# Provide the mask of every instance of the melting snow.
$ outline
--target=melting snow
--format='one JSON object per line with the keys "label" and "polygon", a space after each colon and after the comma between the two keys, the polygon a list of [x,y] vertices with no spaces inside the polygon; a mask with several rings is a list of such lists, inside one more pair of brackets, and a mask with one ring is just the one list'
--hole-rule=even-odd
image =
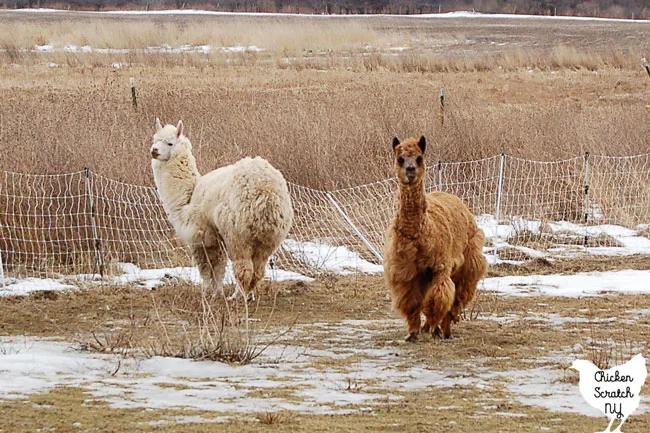
{"label": "melting snow", "polygon": [[[350,14],[343,15],[333,14],[301,14],[279,13],[239,12],[223,12],[192,9],[177,10],[137,11],[83,12],[87,14],[106,15],[217,15],[240,16],[265,16],[276,17],[283,16],[298,19],[318,19],[343,18],[353,20],[369,19],[373,17],[402,18],[404,15],[374,14],[362,14],[358,15]],[[544,20],[596,21],[603,22],[642,23],[650,23],[648,20],[603,18],[563,16],[526,15],[512,14],[485,14],[467,11],[457,11],[437,14],[419,14],[409,15],[409,18],[430,19],[447,19],[464,18],[483,19]],[[41,8],[31,8],[27,9],[18,9],[13,12],[28,13],[43,13],[70,12],[65,10]]]}
{"label": "melting snow", "polygon": [[572,275],[542,275],[510,276],[484,279],[481,284],[483,290],[492,291],[507,295],[522,296],[532,296],[541,295],[570,297],[595,296],[605,292],[614,292],[622,294],[650,294],[650,270],[623,270],[621,271],[580,273]]}
{"label": "melting snow", "polygon": [[359,254],[343,246],[333,246],[325,244],[312,242],[298,242],[288,239],[283,242],[284,248],[297,260],[315,268],[336,273],[343,275],[347,275],[355,272],[370,273],[383,273],[383,265],[374,264],[361,258]]}
{"label": "melting snow", "polygon": [[[410,351],[410,345],[400,342],[387,346],[378,346],[372,336],[403,329],[402,320],[382,320],[298,325],[278,343],[271,346],[256,363],[244,366],[230,365],[218,362],[197,362],[173,358],[156,357],[142,360],[76,351],[64,342],[32,338],[0,337],[0,399],[18,399],[30,394],[46,392],[58,386],[75,386],[87,390],[94,398],[102,400],[117,408],[178,409],[191,409],[244,414],[282,410],[316,414],[339,414],[372,410],[371,405],[402,398],[398,392],[463,386],[486,390],[484,396],[477,399],[476,404],[485,408],[491,407],[500,402],[487,391],[503,387],[511,393],[511,397],[527,405],[540,406],[553,411],[599,416],[579,395],[578,387],[563,379],[565,371],[562,367],[576,357],[573,353],[556,353],[546,358],[531,360],[531,368],[494,372],[485,364],[491,362],[486,358],[473,358],[471,367],[463,360],[451,360],[444,364],[414,363]],[[320,341],[329,336],[331,351],[291,345],[296,341],[309,342],[310,337]],[[335,355],[355,355],[355,363],[326,362]],[[264,397],[264,389],[286,389],[283,398]],[[642,404],[637,413],[648,411],[648,396],[642,396]],[[349,340],[337,338],[347,333],[357,337]],[[522,416],[516,413],[497,412],[502,416]],[[249,394],[262,392],[261,396],[253,397]],[[439,410],[453,410],[452,405]]]}
{"label": "melting snow", "polygon": [[121,48],[94,48],[87,45],[79,47],[75,45],[69,44],[61,46],[61,44],[35,45],[31,52],[49,53],[60,52],[75,53],[124,54],[138,52],[143,52],[147,54],[177,54],[188,53],[209,54],[216,51],[227,53],[258,52],[262,52],[266,50],[254,45],[244,46],[240,45],[230,46],[215,47],[208,45],[198,45],[196,46],[185,44],[175,47],[164,44],[160,46],[151,46],[143,49]]}
{"label": "melting snow", "polygon": [[77,288],[73,285],[65,284],[58,280],[54,279],[32,278],[19,279],[5,278],[4,285],[0,284],[0,296],[24,296],[34,291],[38,291],[46,289],[54,291],[72,289]]}

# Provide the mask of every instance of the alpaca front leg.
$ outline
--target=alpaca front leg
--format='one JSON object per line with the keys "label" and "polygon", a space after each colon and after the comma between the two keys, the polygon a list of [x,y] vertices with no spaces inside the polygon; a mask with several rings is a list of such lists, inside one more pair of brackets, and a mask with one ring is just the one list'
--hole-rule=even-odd
{"label": "alpaca front leg", "polygon": [[462,307],[458,301],[458,297],[454,302],[448,314],[444,316],[439,328],[435,329],[435,334],[442,339],[447,339],[451,338],[451,324],[455,323],[459,320],[460,314],[462,311]]}
{"label": "alpaca front leg", "polygon": [[420,332],[423,334],[428,334],[426,333],[434,332],[434,328],[432,326],[430,321],[428,317],[425,316],[426,318],[424,325],[422,327]]}
{"label": "alpaca front leg", "polygon": [[410,287],[401,287],[393,291],[394,304],[396,309],[405,317],[408,325],[408,333],[405,340],[411,342],[417,340],[420,330],[421,322],[422,300],[422,296],[419,290],[416,290]]}
{"label": "alpaca front leg", "polygon": [[449,313],[443,318],[439,327],[435,330],[434,334],[442,339],[451,339],[451,324],[453,321],[453,317],[451,313]]}
{"label": "alpaca front leg", "polygon": [[[426,294],[423,304],[423,312],[426,318],[426,322],[431,330],[437,331],[438,326],[442,324],[443,320],[449,313],[452,307],[454,299],[455,289],[453,282],[448,274],[442,274],[434,278],[429,289]],[[447,339],[450,335],[450,330],[445,334],[445,329],[443,329],[443,334]],[[444,324],[448,326],[445,322]]]}

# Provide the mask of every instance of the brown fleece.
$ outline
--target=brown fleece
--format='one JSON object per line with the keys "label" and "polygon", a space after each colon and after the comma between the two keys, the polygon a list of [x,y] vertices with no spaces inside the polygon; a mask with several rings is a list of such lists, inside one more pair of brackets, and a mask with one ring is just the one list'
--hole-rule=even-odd
{"label": "brown fleece", "polygon": [[[424,193],[425,166],[423,158],[426,141],[423,136],[419,141],[412,138],[400,143],[397,139],[393,141],[395,169],[399,183],[398,210],[388,231],[384,258],[385,278],[392,295],[393,305],[408,321],[408,341],[415,340],[420,332],[441,332],[444,338],[451,337],[451,322],[457,322],[462,311],[474,296],[478,282],[486,273],[487,263],[482,253],[484,234],[477,226],[470,210],[458,197],[442,192]],[[426,317],[425,325],[421,327],[421,312]]]}

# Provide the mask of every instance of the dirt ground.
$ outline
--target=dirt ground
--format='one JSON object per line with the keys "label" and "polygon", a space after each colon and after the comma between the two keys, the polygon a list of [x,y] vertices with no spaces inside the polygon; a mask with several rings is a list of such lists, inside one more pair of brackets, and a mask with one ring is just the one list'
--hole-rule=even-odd
{"label": "dirt ground", "polygon": [[[0,431],[16,433],[42,431],[162,432],[271,431],[480,431],[484,432],[599,431],[605,427],[606,419],[561,411],[562,402],[582,402],[577,388],[578,374],[567,369],[572,359],[584,358],[608,367],[629,359],[634,352],[643,350],[650,335],[649,296],[605,294],[588,298],[542,297],[510,297],[482,291],[467,311],[465,319],[453,328],[454,338],[447,342],[426,336],[413,344],[404,342],[405,324],[392,310],[382,278],[378,276],[332,277],[312,282],[267,282],[251,307],[249,320],[260,342],[272,341],[271,351],[281,346],[301,351],[305,360],[298,369],[335,378],[332,393],[341,393],[348,403],[328,405],[334,412],[323,414],[297,410],[201,410],[194,408],[121,408],[89,391],[89,387],[64,385],[16,399],[0,401],[0,410],[4,415]],[[192,329],[196,312],[205,310],[195,289],[174,281],[154,291],[115,287],[91,288],[62,293],[40,293],[25,298],[0,298],[0,333],[6,337],[57,337],[84,353],[120,353],[126,358],[143,357],[132,350],[160,336],[160,323],[166,323],[165,332],[177,335]],[[646,266],[648,258],[636,257],[625,262],[618,259],[593,259],[529,265],[528,273],[567,273]],[[250,388],[243,400],[256,398],[303,405],[305,385],[289,375],[270,388]],[[646,433],[650,418],[647,407],[629,418],[623,431]],[[170,393],[191,389],[195,382],[166,384]],[[275,362],[291,366],[291,356],[282,351]],[[514,270],[501,266],[490,271],[495,275],[512,274]],[[217,310],[224,305],[222,299],[207,301]],[[130,376],[118,366],[115,378]],[[261,357],[249,365],[264,364]],[[526,272],[526,266],[515,271]]]}

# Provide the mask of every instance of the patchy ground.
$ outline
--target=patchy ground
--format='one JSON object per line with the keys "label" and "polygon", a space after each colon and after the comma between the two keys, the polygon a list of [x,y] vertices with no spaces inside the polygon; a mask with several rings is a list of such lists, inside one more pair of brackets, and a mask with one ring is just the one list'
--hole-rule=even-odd
{"label": "patchy ground", "polygon": [[[605,366],[627,361],[634,353],[643,352],[650,333],[650,303],[644,294],[591,293],[588,297],[567,297],[540,287],[541,273],[521,288],[526,297],[488,291],[498,279],[489,279],[464,320],[453,328],[455,339],[443,342],[426,336],[413,345],[403,342],[405,324],[392,313],[381,276],[330,277],[321,281],[268,283],[250,310],[248,321],[242,305],[229,304],[229,317],[238,317],[240,329],[249,328],[244,337],[222,334],[227,341],[252,342],[252,350],[266,349],[247,365],[152,355],[189,349],[186,343],[216,336],[215,328],[206,325],[206,308],[214,308],[216,318],[226,310],[223,299],[203,300],[194,288],[176,281],[152,291],[114,286],[67,292],[50,292],[0,299],[0,384],[0,409],[5,416],[0,432],[54,431],[109,431],[132,432],[165,431],[259,431],[261,424],[278,431],[310,430],[315,431],[482,431],[486,432],[595,431],[604,429],[607,420],[579,396],[576,373],[566,368],[576,358],[588,359]],[[616,269],[616,260],[607,267],[600,258],[577,265],[569,260],[529,266],[547,266],[554,279],[562,272]],[[626,422],[625,432],[645,432],[650,421],[650,388],[645,385],[640,409]],[[507,279],[507,264],[492,271]],[[643,257],[636,257],[629,267],[642,267]]]}

